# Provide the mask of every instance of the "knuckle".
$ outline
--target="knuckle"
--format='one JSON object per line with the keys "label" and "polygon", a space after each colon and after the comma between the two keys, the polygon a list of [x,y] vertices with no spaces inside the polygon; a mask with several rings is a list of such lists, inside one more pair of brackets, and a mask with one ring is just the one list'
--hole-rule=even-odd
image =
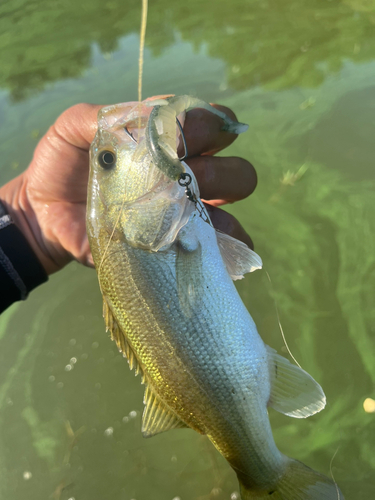
{"label": "knuckle", "polygon": [[78,103],[65,110],[58,118],[56,121],[56,125],[58,128],[63,127],[61,128],[69,127],[71,123],[78,123],[86,117],[91,115],[93,111],[98,110],[102,107],[94,104],[86,103]]}

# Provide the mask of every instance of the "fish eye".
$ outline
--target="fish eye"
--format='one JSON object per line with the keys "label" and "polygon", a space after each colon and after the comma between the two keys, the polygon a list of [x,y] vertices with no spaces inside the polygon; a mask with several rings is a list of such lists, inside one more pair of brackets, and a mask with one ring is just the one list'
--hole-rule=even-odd
{"label": "fish eye", "polygon": [[101,151],[98,157],[98,161],[101,167],[107,170],[108,170],[115,166],[116,162],[116,156],[113,152],[108,150]]}

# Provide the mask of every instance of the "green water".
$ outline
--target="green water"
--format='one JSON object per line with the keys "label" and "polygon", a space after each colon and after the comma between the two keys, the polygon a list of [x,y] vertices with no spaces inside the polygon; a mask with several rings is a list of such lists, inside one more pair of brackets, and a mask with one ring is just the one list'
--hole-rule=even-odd
{"label": "green water", "polygon": [[[214,2],[191,0],[151,0],[144,71],[144,95],[189,93],[233,107],[240,120],[250,124],[250,129],[227,152],[252,160],[259,174],[259,186],[252,197],[229,208],[251,235],[271,277],[272,288],[264,272],[255,273],[239,284],[240,293],[254,318],[265,341],[282,352],[283,345],[272,300],[276,299],[290,348],[299,362],[323,385],[329,402],[322,413],[302,422],[269,411],[276,441],[283,452],[329,475],[330,467],[347,500],[373,499],[375,492],[375,414],[364,413],[363,402],[367,397],[375,398],[375,181],[374,170],[375,144],[375,0],[218,0]],[[14,305],[0,317],[0,500],[17,500],[174,500],[234,500],[238,487],[233,472],[206,439],[188,430],[174,430],[145,441],[140,434],[143,388],[106,335],[101,316],[101,299],[94,271],[73,263],[34,292],[25,303]],[[136,91],[140,2],[84,0],[78,10],[76,1],[12,0],[0,4],[0,183],[4,183],[26,168],[38,139],[63,109],[82,101],[106,104],[136,99]]]}

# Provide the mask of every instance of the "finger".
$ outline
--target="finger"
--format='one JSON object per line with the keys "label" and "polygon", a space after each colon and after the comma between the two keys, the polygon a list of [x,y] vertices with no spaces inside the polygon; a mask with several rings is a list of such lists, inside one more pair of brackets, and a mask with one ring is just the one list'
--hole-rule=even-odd
{"label": "finger", "polygon": [[213,224],[215,228],[243,242],[247,245],[252,249],[254,249],[253,241],[235,217],[223,210],[212,206],[212,205],[204,203]]}
{"label": "finger", "polygon": [[154,100],[165,99],[169,97],[173,97],[173,94],[162,94],[164,95],[159,95],[146,98],[144,101],[145,102],[153,101]]}
{"label": "finger", "polygon": [[[99,110],[105,106],[86,103],[80,103],[69,108],[60,115],[51,129],[51,131],[70,144],[76,147],[87,150],[94,138],[97,128],[97,119]],[[169,95],[160,95],[147,98],[145,101],[151,101],[157,99],[162,99],[171,96]]]}
{"label": "finger", "polygon": [[[26,173],[29,180],[29,186],[33,188],[36,194],[42,191],[45,196],[45,189],[53,193],[55,199],[63,199],[68,202],[75,203],[84,201],[86,197],[87,185],[89,171],[88,166],[88,151],[97,129],[97,115],[102,105],[80,104],[70,108],[63,113],[50,128],[38,144],[34,154],[34,159]],[[54,168],[52,177],[51,174],[51,165],[56,165],[56,160],[58,168]],[[39,182],[43,178],[43,183]]]}
{"label": "finger", "polygon": [[99,110],[104,107],[102,105],[82,103],[69,108],[59,116],[55,123],[50,130],[68,143],[78,148],[88,150],[97,130],[97,119]]}
{"label": "finger", "polygon": [[257,177],[256,172],[252,164],[242,158],[236,157],[222,157],[200,156],[188,160],[187,162],[193,171],[197,179],[200,190],[201,197],[206,200],[225,200],[222,202],[232,202],[240,200],[250,195],[256,187],[257,183]]}
{"label": "finger", "polygon": [[[227,147],[236,139],[237,135],[230,133],[221,130],[223,126],[223,120],[219,117],[208,111],[200,108],[196,108],[189,111],[186,115],[184,126],[184,135],[186,140],[188,151],[188,157],[204,154],[213,154]],[[226,114],[232,119],[237,121],[235,114],[227,107],[216,105],[213,106]],[[184,153],[182,144],[178,150],[180,157]]]}

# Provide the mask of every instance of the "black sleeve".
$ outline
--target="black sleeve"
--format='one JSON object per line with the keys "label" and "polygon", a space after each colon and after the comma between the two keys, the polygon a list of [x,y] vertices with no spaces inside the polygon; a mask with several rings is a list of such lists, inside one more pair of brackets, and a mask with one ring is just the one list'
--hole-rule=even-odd
{"label": "black sleeve", "polygon": [[14,302],[20,300],[25,300],[29,292],[48,279],[44,269],[34,253],[27,240],[15,224],[7,213],[5,207],[0,203],[0,313]]}

